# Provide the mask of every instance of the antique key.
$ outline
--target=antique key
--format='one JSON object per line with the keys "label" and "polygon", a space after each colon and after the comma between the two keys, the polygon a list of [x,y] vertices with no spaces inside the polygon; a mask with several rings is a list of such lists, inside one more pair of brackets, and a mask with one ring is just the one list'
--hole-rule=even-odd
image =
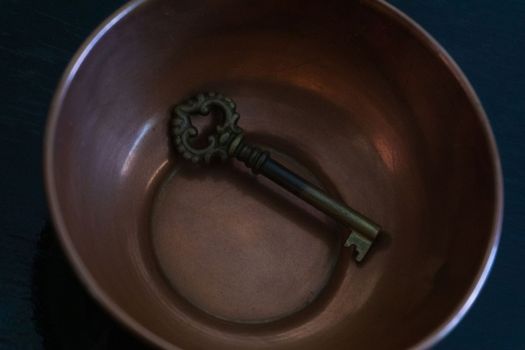
{"label": "antique key", "polygon": [[[328,195],[320,188],[310,183],[281,164],[271,158],[270,153],[245,142],[242,129],[236,125],[240,116],[236,111],[236,106],[232,100],[217,93],[210,92],[200,94],[175,106],[172,113],[171,126],[172,137],[176,149],[184,158],[195,163],[203,162],[207,164],[213,157],[217,157],[224,161],[231,156],[243,162],[255,174],[263,175],[331,217],[346,227],[350,228],[351,232],[344,244],[345,248],[354,246],[357,253],[355,259],[359,262],[363,260],[380,231],[381,227],[368,218]],[[219,110],[223,113],[223,122],[216,127],[216,132],[208,137],[209,144],[203,148],[195,148],[192,143],[199,133],[191,121],[191,117],[197,115],[208,115],[213,107]]]}

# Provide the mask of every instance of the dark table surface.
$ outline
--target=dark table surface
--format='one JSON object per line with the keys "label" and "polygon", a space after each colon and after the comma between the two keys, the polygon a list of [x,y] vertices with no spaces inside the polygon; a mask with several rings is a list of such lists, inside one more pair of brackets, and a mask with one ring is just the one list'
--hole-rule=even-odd
{"label": "dark table surface", "polygon": [[[45,340],[45,330],[38,326],[38,308],[35,304],[35,277],[34,268],[42,230],[49,218],[44,196],[41,166],[42,140],[47,110],[55,87],[69,60],[85,38],[101,21],[125,1],[117,0],[0,0],[0,293],[0,349],[38,349],[59,347]],[[460,324],[436,349],[525,349],[525,264],[521,261],[525,256],[525,149],[525,120],[525,0],[434,0],[430,1],[392,0],[393,4],[411,16],[439,41],[463,69],[482,101],[490,120],[499,146],[505,182],[505,205],[503,233],[496,261],[486,285],[471,310]],[[68,319],[68,327],[81,327],[86,318],[82,311],[73,308]],[[80,338],[77,346],[69,345],[64,347],[83,349],[91,342]],[[54,269],[54,273],[65,276],[71,272]]]}

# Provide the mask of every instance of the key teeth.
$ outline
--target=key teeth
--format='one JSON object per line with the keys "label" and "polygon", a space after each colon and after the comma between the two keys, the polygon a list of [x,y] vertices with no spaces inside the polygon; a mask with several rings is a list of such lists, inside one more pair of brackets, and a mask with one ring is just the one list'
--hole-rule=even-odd
{"label": "key teeth", "polygon": [[364,258],[368,252],[373,242],[369,240],[364,236],[356,231],[352,231],[348,237],[344,245],[345,247],[349,247],[353,246],[356,253],[355,260],[360,263]]}

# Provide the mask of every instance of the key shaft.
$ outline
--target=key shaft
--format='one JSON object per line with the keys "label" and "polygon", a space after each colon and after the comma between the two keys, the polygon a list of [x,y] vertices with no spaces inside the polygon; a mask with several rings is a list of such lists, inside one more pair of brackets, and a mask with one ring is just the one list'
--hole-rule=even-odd
{"label": "key shaft", "polygon": [[345,246],[355,246],[357,253],[356,260],[361,261],[367,253],[376,237],[380,233],[381,227],[363,215],[334,198],[330,196],[324,191],[295,173],[283,165],[271,158],[269,152],[262,151],[257,147],[245,144],[241,141],[238,147],[242,151],[233,152],[237,159],[244,162],[247,167],[251,168],[254,173],[263,175],[316,208],[334,219],[343,225],[353,230],[345,243]]}

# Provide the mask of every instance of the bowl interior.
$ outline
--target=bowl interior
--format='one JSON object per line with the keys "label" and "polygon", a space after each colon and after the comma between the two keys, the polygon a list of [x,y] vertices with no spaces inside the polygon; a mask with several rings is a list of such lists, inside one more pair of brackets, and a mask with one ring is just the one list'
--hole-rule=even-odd
{"label": "bowl interior", "polygon": [[[412,347],[447,326],[474,291],[494,244],[499,217],[499,190],[496,157],[486,122],[471,90],[425,35],[384,4],[368,2],[230,1],[179,1],[157,0],[134,4],[97,36],[64,83],[50,120],[46,149],[47,184],[54,218],[64,244],[88,287],[119,318],[158,345],[207,349],[242,349],[395,348]],[[364,263],[356,266],[348,249],[339,248],[348,231],[264,179],[254,177],[236,163],[196,168],[188,165],[170,149],[168,126],[170,106],[200,91],[218,91],[236,100],[241,125],[250,140],[271,150],[277,159],[384,226],[385,231]]]}

